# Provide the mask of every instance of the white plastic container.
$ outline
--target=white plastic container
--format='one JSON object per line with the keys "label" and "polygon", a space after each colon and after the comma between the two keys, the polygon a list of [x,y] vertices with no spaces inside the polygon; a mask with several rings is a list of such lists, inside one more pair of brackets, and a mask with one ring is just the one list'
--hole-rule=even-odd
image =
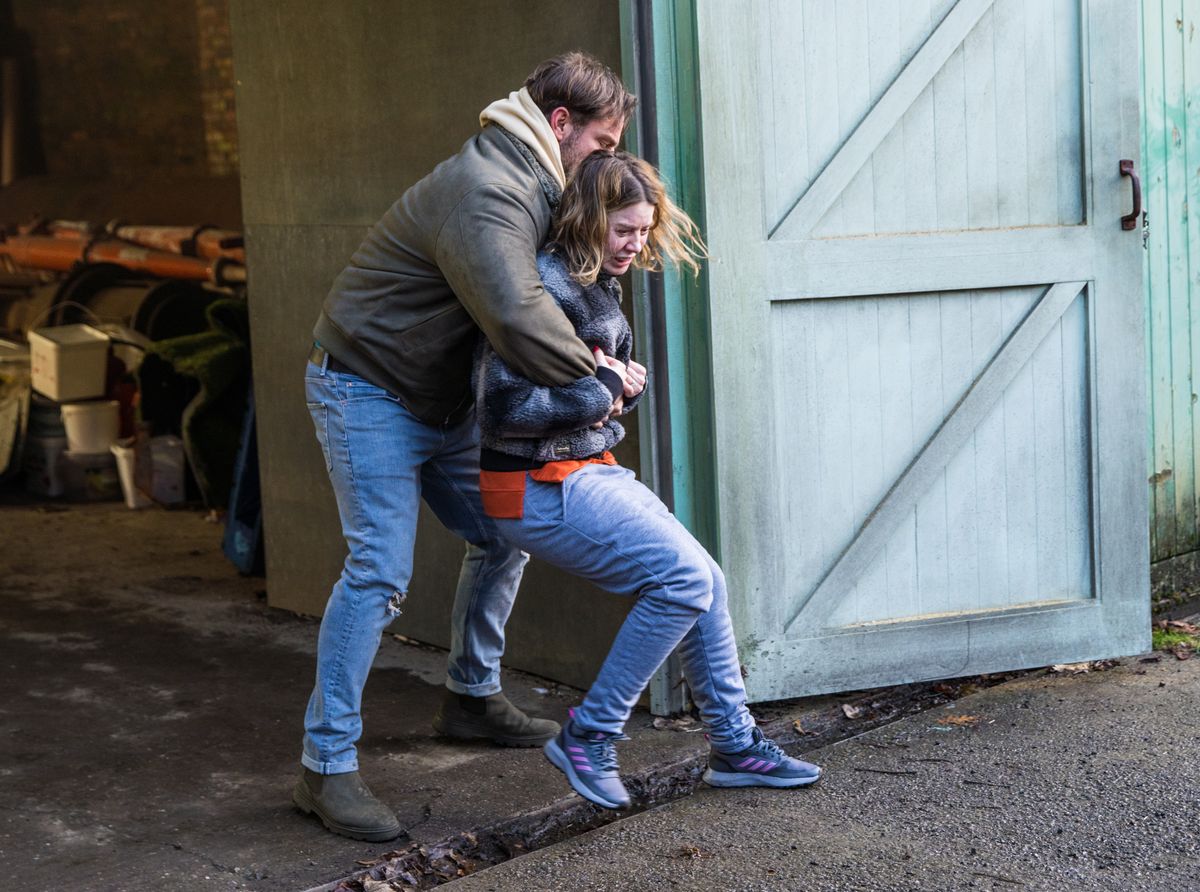
{"label": "white plastic container", "polygon": [[186,460],[183,442],[180,438],[172,435],[164,435],[150,438],[149,449],[152,468],[152,498],[161,505],[179,504],[185,500],[185,474]]}
{"label": "white plastic container", "polygon": [[54,400],[64,402],[100,397],[105,393],[109,344],[109,336],[87,324],[77,324],[31,330],[28,335],[33,389]]}
{"label": "white plastic container", "polygon": [[153,504],[152,500],[138,489],[135,482],[135,474],[137,455],[134,437],[112,443],[110,450],[115,458],[123,497],[127,507],[131,509],[138,509],[147,507]]}
{"label": "white plastic container", "polygon": [[119,435],[119,402],[114,400],[63,404],[61,409],[69,450],[74,453],[95,454],[107,454]]}
{"label": "white plastic container", "polygon": [[67,499],[79,501],[90,501],[113,500],[122,497],[115,457],[108,451],[101,453],[80,453],[69,450],[59,456],[58,469],[63,487],[63,494]]}

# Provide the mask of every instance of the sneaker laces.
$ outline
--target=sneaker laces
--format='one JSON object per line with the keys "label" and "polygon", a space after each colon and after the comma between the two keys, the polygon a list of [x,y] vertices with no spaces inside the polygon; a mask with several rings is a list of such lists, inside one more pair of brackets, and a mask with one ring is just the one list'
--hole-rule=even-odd
{"label": "sneaker laces", "polygon": [[763,755],[767,755],[772,759],[779,762],[783,762],[789,758],[784,750],[776,743],[763,735],[760,729],[756,728],[754,731],[755,741],[751,748]]}
{"label": "sneaker laces", "polygon": [[603,771],[618,771],[618,764],[616,756],[615,742],[616,737],[605,736],[600,739],[592,739],[597,732],[590,732],[583,739],[587,753],[589,759],[595,767]]}
{"label": "sneaker laces", "polygon": [[628,736],[622,733],[611,733],[581,729],[574,722],[574,709],[570,711],[572,720],[568,733],[585,746],[586,752],[589,759],[598,769],[605,771],[619,771],[615,748],[615,741],[630,740]]}

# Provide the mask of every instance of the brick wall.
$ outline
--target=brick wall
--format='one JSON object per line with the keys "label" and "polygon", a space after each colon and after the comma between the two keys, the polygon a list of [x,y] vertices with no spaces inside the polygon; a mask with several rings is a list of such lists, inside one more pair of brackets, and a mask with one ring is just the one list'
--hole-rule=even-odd
{"label": "brick wall", "polygon": [[81,3],[76,0],[11,0],[12,18],[32,48],[36,97],[33,106],[47,174],[121,179],[146,175],[221,176],[237,172],[237,155],[228,0],[114,0],[102,3]]}
{"label": "brick wall", "polygon": [[195,0],[198,26],[198,60],[201,88],[201,104],[204,123],[208,173],[216,177],[237,173],[239,164],[235,104],[233,65],[229,11],[229,0]]}

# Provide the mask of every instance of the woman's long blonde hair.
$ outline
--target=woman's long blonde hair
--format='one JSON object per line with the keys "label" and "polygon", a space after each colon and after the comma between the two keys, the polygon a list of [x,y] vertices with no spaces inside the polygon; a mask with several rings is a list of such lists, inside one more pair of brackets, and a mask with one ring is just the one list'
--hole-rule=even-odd
{"label": "woman's long blonde hair", "polygon": [[660,270],[665,258],[698,274],[700,261],[707,258],[706,248],[696,225],[668,196],[662,180],[652,165],[626,152],[613,153],[598,151],[584,159],[564,191],[551,232],[552,248],[564,258],[573,278],[584,286],[594,283],[601,272],[607,240],[609,214],[644,200],[654,207],[653,223],[645,246],[634,260],[634,265],[650,271]]}

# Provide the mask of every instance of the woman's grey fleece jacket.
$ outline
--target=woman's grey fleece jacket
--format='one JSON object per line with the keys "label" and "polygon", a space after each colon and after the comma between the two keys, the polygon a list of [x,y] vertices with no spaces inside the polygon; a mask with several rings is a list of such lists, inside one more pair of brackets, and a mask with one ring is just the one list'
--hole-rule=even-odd
{"label": "woman's grey fleece jacket", "polygon": [[[614,419],[604,420],[601,429],[591,429],[593,424],[607,418],[615,399],[623,393],[622,377],[608,367],[599,367],[596,373],[560,387],[543,387],[515,373],[482,338],[476,353],[473,382],[482,448],[481,465],[484,469],[503,470],[537,467],[546,462],[590,457],[610,449],[624,437],[624,427]],[[632,354],[632,332],[620,308],[621,288],[616,279],[602,272],[595,284],[584,286],[572,279],[563,258],[551,249],[538,253],[538,270],[545,287],[573,325],[577,336],[590,348],[597,348],[626,364]],[[631,412],[642,394],[625,401],[623,414]]]}

